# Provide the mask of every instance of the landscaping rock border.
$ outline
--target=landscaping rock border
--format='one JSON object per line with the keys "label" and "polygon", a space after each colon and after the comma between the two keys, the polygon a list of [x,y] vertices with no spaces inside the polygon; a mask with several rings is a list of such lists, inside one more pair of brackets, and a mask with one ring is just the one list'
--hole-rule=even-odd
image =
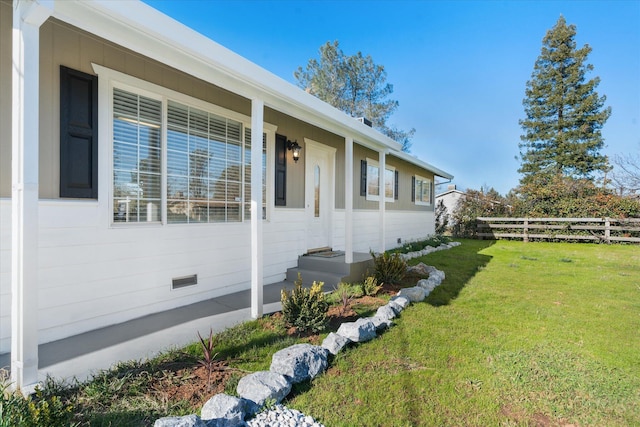
{"label": "landscaping rock border", "polygon": [[[445,278],[445,272],[421,263],[407,268],[407,272],[415,272],[422,275],[428,275],[428,279],[422,279],[413,287],[401,289],[386,305],[379,307],[375,316],[341,324],[336,333],[330,333],[319,347],[309,344],[296,344],[279,351],[273,355],[270,370],[249,374],[239,381],[237,391],[239,398],[222,393],[214,396],[203,406],[202,417],[193,414],[183,417],[164,417],[156,420],[154,427],[178,427],[201,426],[207,427],[286,426],[296,425],[324,427],[311,418],[295,410],[290,410],[279,404],[290,391],[293,384],[314,378],[328,368],[328,354],[336,355],[350,343],[364,342],[375,338],[377,333],[393,325],[392,319],[398,316],[409,304],[424,300]],[[405,260],[425,255],[432,252],[451,248],[460,245],[458,241],[436,247],[427,247],[421,251],[400,255]],[[258,415],[248,422],[243,421],[254,415],[265,402],[276,403],[273,408]],[[260,381],[260,388],[254,385],[256,379]]]}

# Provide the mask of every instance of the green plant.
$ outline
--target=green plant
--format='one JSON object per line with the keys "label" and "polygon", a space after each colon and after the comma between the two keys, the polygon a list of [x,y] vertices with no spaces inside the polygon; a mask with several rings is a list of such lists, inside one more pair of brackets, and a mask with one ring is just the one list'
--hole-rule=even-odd
{"label": "green plant", "polygon": [[376,277],[368,275],[368,272],[367,275],[362,283],[360,283],[361,289],[363,294],[367,296],[375,296],[381,288],[377,281]]}
{"label": "green plant", "polygon": [[299,331],[304,332],[308,331],[317,332],[323,329],[326,323],[326,313],[328,309],[328,304],[324,297],[322,289],[324,283],[314,281],[310,289],[302,286],[302,278],[299,272],[298,277],[294,284],[294,288],[289,294],[285,288],[281,292],[281,300],[283,317],[287,325],[296,327]]}
{"label": "green plant", "polygon": [[0,427],[37,427],[41,426],[54,427],[62,427],[76,425],[72,423],[73,406],[56,395],[46,395],[40,388],[36,388],[36,392],[34,396],[30,397],[25,397],[18,391],[10,391],[7,383],[4,379],[0,378]]}
{"label": "green plant", "polygon": [[214,353],[215,343],[214,337],[212,328],[210,330],[210,334],[206,340],[201,336],[199,332],[197,333],[203,354],[203,358],[198,360],[198,363],[203,366],[207,369],[207,380],[208,388],[211,389],[211,375],[214,369],[216,362],[216,357],[218,353]]}
{"label": "green plant", "polygon": [[397,283],[403,279],[406,273],[407,266],[406,262],[402,259],[398,253],[384,253],[377,255],[372,251],[370,253],[374,260],[375,276],[379,283]]}
{"label": "green plant", "polygon": [[334,294],[336,295],[341,306],[340,308],[342,314],[346,313],[350,303],[354,296],[353,291],[351,287],[348,283],[340,282],[334,290]]}

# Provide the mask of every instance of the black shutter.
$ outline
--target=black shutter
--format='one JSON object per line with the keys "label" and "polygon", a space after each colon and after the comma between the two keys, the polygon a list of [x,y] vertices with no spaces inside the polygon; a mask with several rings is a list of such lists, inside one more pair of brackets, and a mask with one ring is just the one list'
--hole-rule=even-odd
{"label": "black shutter", "polygon": [[433,204],[434,202],[435,183],[435,178],[434,176],[434,180],[430,182],[430,203]]}
{"label": "black shutter", "polygon": [[399,199],[398,191],[399,187],[399,174],[398,170],[395,170],[394,177],[394,199],[397,200]]}
{"label": "black shutter", "polygon": [[286,137],[281,135],[276,135],[275,150],[275,206],[286,206],[286,162],[287,154]]}
{"label": "black shutter", "polygon": [[415,196],[416,196],[415,192],[416,180],[415,176],[412,176],[412,183],[411,200],[413,202],[415,202]]}
{"label": "black shutter", "polygon": [[360,196],[365,196],[366,198],[367,176],[367,164],[366,160],[361,160],[361,166],[360,187]]}
{"label": "black shutter", "polygon": [[98,198],[98,77],[61,66],[60,71],[60,198]]}

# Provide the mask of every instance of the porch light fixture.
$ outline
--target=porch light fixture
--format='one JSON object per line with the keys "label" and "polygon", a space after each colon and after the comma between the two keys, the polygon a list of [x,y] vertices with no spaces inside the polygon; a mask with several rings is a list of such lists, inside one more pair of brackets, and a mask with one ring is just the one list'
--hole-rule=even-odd
{"label": "porch light fixture", "polygon": [[296,139],[293,143],[289,140],[287,140],[287,148],[293,152],[293,156],[294,162],[298,161],[300,156],[300,152],[302,148],[297,142],[297,140]]}

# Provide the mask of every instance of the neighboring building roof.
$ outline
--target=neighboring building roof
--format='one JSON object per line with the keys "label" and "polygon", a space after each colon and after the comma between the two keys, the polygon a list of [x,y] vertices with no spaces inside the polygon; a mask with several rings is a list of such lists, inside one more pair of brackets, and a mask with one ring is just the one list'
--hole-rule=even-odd
{"label": "neighboring building roof", "polygon": [[51,8],[55,17],[84,30],[163,63],[184,71],[206,81],[250,99],[261,98],[266,106],[344,137],[352,137],[357,143],[376,150],[388,150],[390,154],[431,171],[439,176],[451,179],[451,175],[401,151],[401,144],[290,83],[148,5],[141,2],[119,2],[108,0],[82,1],[78,0],[49,2],[45,0],[37,0],[41,5]]}
{"label": "neighboring building roof", "polygon": [[462,195],[466,194],[466,193],[460,190],[456,189],[456,186],[454,185],[450,185],[447,190],[435,196],[436,198],[441,197],[443,197],[450,194],[456,193]]}

